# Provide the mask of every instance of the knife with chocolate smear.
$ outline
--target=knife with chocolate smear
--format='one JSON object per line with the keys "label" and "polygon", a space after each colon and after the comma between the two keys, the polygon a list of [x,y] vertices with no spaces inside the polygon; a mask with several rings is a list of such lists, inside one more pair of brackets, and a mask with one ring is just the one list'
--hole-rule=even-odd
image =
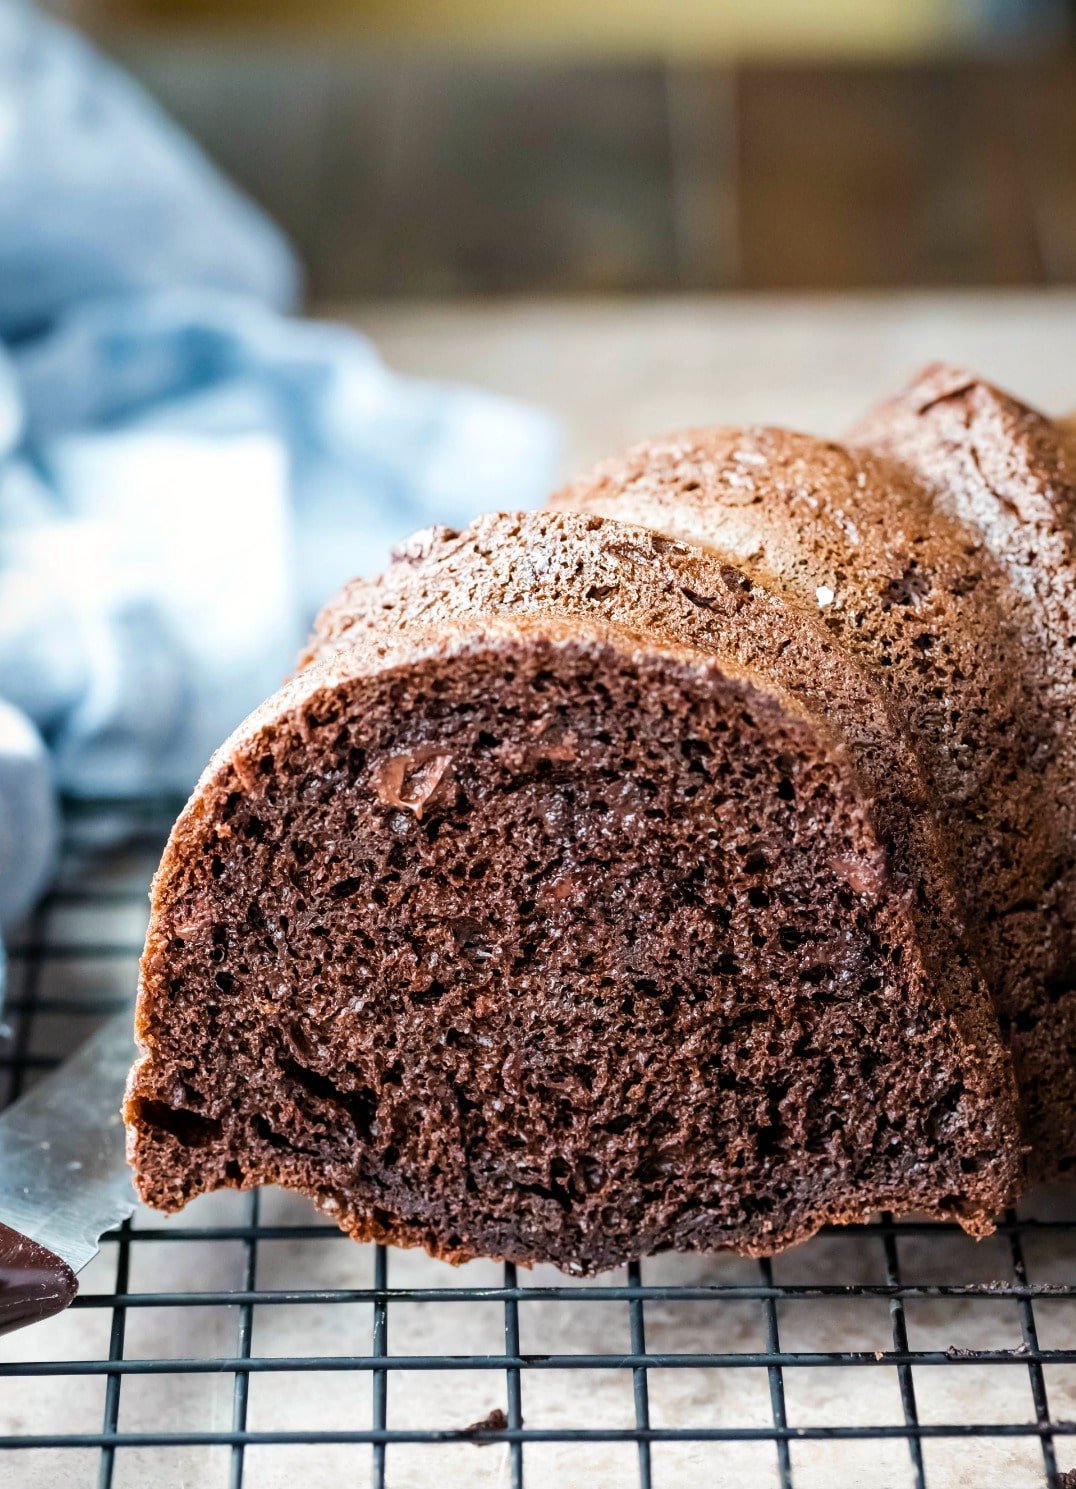
{"label": "knife with chocolate smear", "polygon": [[124,1131],[119,1112],[127,1073],[135,1055],[130,1011],[115,1016],[71,1058],[0,1115],[0,1335],[49,1317],[70,1305],[78,1290],[77,1274],[98,1251],[101,1235],[132,1214],[136,1201],[124,1153]]}

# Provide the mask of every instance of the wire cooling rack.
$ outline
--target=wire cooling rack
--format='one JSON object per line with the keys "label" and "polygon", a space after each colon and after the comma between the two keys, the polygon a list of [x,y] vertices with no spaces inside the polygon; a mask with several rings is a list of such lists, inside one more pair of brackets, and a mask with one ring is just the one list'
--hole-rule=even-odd
{"label": "wire cooling rack", "polygon": [[[0,1341],[0,1485],[258,1486],[505,1486],[550,1489],[674,1489],[685,1483],[790,1489],[843,1486],[1019,1489],[1025,1485],[1076,1485],[1076,1205],[1071,1193],[1047,1196],[978,1245],[951,1226],[889,1221],[829,1232],[775,1260],[657,1257],[590,1282],[480,1261],[455,1270],[417,1253],[353,1245],[294,1197],[272,1192],[208,1196],[170,1220],[143,1211],[105,1240],[70,1313]],[[84,805],[69,812],[60,882],[10,951],[10,978],[0,1055],[0,1103],[13,1099],[130,997],[146,917],[146,888],[175,804]]]}

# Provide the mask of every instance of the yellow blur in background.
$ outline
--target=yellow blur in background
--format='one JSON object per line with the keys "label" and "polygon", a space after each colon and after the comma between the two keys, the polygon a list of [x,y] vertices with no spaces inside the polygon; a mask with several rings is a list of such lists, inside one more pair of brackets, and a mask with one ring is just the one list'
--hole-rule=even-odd
{"label": "yellow blur in background", "polygon": [[219,0],[115,0],[101,9],[103,14],[163,23],[232,25],[248,24],[343,30],[380,39],[481,49],[512,47],[612,55],[723,56],[901,56],[954,45],[975,32],[977,6],[955,0],[668,0],[664,5],[650,0]]}

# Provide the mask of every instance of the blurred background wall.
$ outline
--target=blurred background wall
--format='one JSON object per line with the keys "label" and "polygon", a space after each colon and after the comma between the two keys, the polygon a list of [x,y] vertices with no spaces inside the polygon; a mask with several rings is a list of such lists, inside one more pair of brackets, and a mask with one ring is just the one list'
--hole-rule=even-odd
{"label": "blurred background wall", "polygon": [[1064,283],[1076,280],[1076,8],[1072,0],[723,0],[311,0],[69,0],[59,7],[126,65],[290,233],[308,264],[311,297],[322,302],[373,297],[751,289]]}

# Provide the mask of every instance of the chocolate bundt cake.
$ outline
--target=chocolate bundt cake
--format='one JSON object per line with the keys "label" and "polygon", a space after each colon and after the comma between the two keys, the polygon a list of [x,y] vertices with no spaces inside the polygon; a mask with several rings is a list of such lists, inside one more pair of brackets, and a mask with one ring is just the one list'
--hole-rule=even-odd
{"label": "chocolate bundt cake", "polygon": [[219,750],[175,827],[156,880],[136,1018],[143,1055],[131,1075],[125,1111],[138,1186],[147,1202],[172,1210],[208,1188],[277,1182],[307,1192],[353,1236],[422,1246],[456,1261],[479,1253],[591,1272],[663,1248],[770,1253],[832,1222],[863,1219],[882,1208],[950,1217],[980,1235],[1032,1173],[1058,1174],[1076,1161],[1076,979],[1074,975],[1074,480],[1064,430],[965,374],[934,368],[841,446],[771,429],[696,431],[634,450],[554,497],[550,510],[417,535],[378,580],[351,584],[324,610],[296,675]]}

